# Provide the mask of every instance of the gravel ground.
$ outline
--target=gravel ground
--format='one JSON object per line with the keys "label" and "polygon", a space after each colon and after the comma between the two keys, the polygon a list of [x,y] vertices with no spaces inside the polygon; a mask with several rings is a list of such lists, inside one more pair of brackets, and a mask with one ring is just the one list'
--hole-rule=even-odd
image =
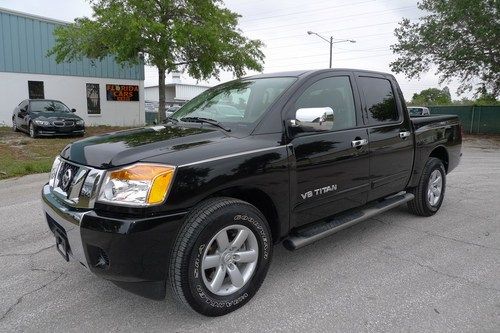
{"label": "gravel ground", "polygon": [[66,263],[54,248],[54,240],[45,223],[42,213],[39,192],[48,175],[44,174],[0,181],[0,331],[166,331],[170,332],[199,331],[215,332],[226,331],[249,332],[272,331],[396,331],[420,331],[500,332],[500,146],[493,140],[474,138],[464,144],[464,156],[459,167],[449,175],[445,201],[439,213],[429,218],[421,218],[410,215],[404,206],[359,224],[296,252],[288,252],[280,245],[276,247],[272,264],[266,280],[257,295],[243,308],[225,317],[206,318],[186,310],[175,303],[169,293],[165,301],[153,301],[129,293],[95,276],[73,263]]}

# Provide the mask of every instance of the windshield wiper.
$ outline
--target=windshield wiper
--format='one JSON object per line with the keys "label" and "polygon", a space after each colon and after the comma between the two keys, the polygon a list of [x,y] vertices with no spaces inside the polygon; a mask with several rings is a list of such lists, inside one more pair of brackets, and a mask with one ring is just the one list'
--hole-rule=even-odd
{"label": "windshield wiper", "polygon": [[222,129],[227,132],[231,132],[231,129],[224,126],[218,121],[214,119],[207,118],[201,117],[182,117],[184,118],[180,118],[180,120],[186,122],[190,122],[207,123],[213,125]]}
{"label": "windshield wiper", "polygon": [[164,123],[169,123],[167,122],[178,123],[179,121],[179,120],[170,116],[171,117],[167,117],[161,122]]}

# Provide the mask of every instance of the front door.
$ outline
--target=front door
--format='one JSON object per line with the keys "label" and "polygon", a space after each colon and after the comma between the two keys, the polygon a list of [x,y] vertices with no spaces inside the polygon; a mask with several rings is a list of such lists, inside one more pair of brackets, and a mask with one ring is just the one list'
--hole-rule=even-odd
{"label": "front door", "polygon": [[291,144],[293,151],[291,165],[292,228],[325,218],[341,211],[354,207],[363,205],[366,201],[369,187],[369,163],[368,134],[367,129],[363,127],[359,101],[353,91],[353,76],[349,73],[332,75],[325,77],[321,77],[305,85],[296,100],[291,107],[295,112],[295,119],[298,114],[297,110],[329,108],[333,111],[333,121],[325,122],[320,126],[321,120],[311,120],[312,126],[301,126],[301,122],[295,123],[296,128],[291,127],[290,133],[292,137]]}

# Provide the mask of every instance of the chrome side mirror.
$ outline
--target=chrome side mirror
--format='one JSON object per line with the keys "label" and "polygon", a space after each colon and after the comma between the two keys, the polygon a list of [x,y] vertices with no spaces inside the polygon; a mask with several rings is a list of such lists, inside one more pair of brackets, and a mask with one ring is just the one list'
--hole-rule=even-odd
{"label": "chrome side mirror", "polygon": [[320,107],[316,108],[301,108],[296,111],[295,119],[291,120],[290,123],[292,127],[300,127],[304,131],[308,132],[315,131],[327,131],[332,129],[334,120],[334,110],[330,107]]}

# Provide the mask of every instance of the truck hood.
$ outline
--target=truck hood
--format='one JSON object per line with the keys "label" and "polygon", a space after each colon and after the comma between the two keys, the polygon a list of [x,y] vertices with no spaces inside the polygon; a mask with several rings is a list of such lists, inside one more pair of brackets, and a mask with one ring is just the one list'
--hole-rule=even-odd
{"label": "truck hood", "polygon": [[186,127],[174,125],[164,125],[160,126],[148,127],[122,131],[91,137],[71,144],[65,147],[61,154],[62,157],[76,163],[103,169],[129,164],[150,158],[156,156],[209,144],[225,139],[229,137],[219,130],[200,127]]}

